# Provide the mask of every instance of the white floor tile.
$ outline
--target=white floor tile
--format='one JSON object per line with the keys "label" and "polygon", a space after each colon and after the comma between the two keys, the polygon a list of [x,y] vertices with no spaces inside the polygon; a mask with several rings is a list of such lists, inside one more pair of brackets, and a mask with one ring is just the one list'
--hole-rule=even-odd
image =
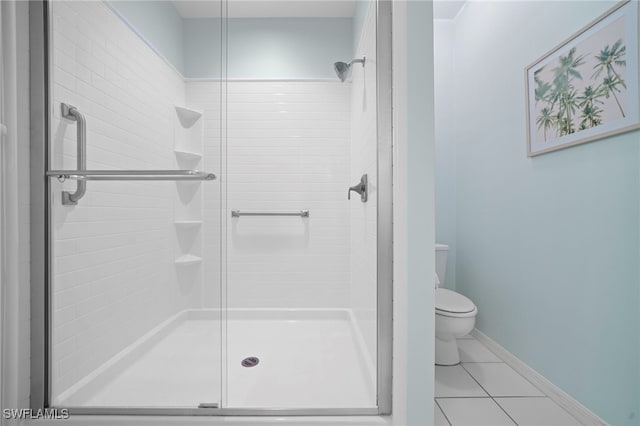
{"label": "white floor tile", "polygon": [[463,363],[464,367],[491,396],[544,396],[539,390],[505,363]]}
{"label": "white floor tile", "polygon": [[434,402],[434,426],[450,426],[450,424],[435,401]]}
{"label": "white floor tile", "polygon": [[435,397],[463,397],[488,396],[482,389],[464,369],[459,365],[454,366],[435,366]]}
{"label": "white floor tile", "polygon": [[532,397],[516,398],[496,398],[496,402],[521,426],[568,426],[581,425],[576,419],[548,398]]}
{"label": "white floor tile", "polygon": [[451,423],[452,426],[462,426],[466,425],[473,426],[490,426],[511,425],[515,424],[491,398],[444,398],[436,400]]}
{"label": "white floor tile", "polygon": [[463,362],[502,362],[502,360],[489,350],[480,342],[474,339],[462,339],[457,342],[462,363]]}
{"label": "white floor tile", "polygon": [[474,338],[471,334],[467,334],[467,335],[457,338],[457,340],[474,339]]}

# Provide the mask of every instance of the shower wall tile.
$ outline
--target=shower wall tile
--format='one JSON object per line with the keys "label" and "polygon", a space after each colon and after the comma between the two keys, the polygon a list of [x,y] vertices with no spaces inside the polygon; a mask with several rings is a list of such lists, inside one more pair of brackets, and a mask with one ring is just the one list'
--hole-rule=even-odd
{"label": "shower wall tile", "polygon": [[[176,189],[172,182],[88,182],[86,196],[75,206],[61,206],[60,194],[63,189],[75,191],[75,183],[52,180],[54,249],[53,280],[53,391],[55,398],[172,314],[190,305],[199,288],[186,290],[177,286],[175,276],[173,242],[174,237],[173,212]],[[51,161],[53,169],[76,169],[76,125],[60,117],[60,102],[76,106],[87,118],[87,169],[174,169],[173,138],[174,104],[185,104],[185,85],[182,77],[155,54],[102,2],[55,2],[51,4],[53,14],[52,139]]]}
{"label": "shower wall tile", "polygon": [[[228,85],[227,126],[227,145],[220,147],[219,119],[219,101],[210,95],[220,89],[218,82],[187,82],[187,97],[189,104],[204,111],[209,120],[205,122],[205,164],[217,166],[222,155],[227,154],[222,183],[224,190],[222,196],[227,206],[222,217],[227,233],[222,236],[212,227],[205,227],[205,271],[220,271],[213,254],[218,254],[220,237],[227,238],[226,303],[229,308],[349,308],[350,253],[349,204],[346,198],[350,167],[350,85],[337,82],[300,82],[230,81]],[[208,186],[205,192],[205,224],[220,219],[220,192],[218,187]],[[252,217],[230,218],[230,210],[245,211],[289,211],[310,210],[310,217]]]}

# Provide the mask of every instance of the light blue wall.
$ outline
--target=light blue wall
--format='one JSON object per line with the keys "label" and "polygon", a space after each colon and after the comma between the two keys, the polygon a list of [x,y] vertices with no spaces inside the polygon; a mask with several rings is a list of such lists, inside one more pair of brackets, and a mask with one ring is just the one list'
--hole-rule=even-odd
{"label": "light blue wall", "polygon": [[184,19],[184,39],[185,71],[184,76],[191,78],[221,78],[221,45],[220,41],[223,37],[221,33],[222,27],[221,20],[212,18],[208,19],[203,18],[201,19]]}
{"label": "light blue wall", "polygon": [[353,28],[353,41],[352,52],[357,52],[357,50],[361,36],[362,31],[367,14],[370,6],[374,7],[373,6],[374,4],[373,0],[355,0],[355,9],[353,18],[352,22]]}
{"label": "light blue wall", "polygon": [[[349,62],[353,56],[353,18],[233,18],[228,20],[228,78],[269,79],[273,78],[286,79],[336,78],[332,63],[339,61]],[[221,74],[221,20],[216,18],[182,19],[170,1],[121,1],[110,1],[114,10],[119,14],[161,55],[187,78],[219,78]]]}
{"label": "light blue wall", "polygon": [[526,158],[524,67],[608,9],[614,2],[573,2],[469,2],[456,19],[454,47],[455,90],[452,141],[456,146],[456,226],[456,284],[459,291],[473,299],[479,309],[477,327],[611,424],[630,425],[640,423],[640,342],[639,293],[640,133],[636,131],[532,158]]}
{"label": "light blue wall", "polygon": [[454,106],[454,99],[456,83],[454,72],[454,34],[455,26],[453,20],[434,20],[434,60],[437,65],[434,70],[435,76],[435,103],[437,107],[435,113],[435,133],[436,137],[435,154],[436,158],[435,171],[436,242],[449,245],[445,280],[441,285],[446,288],[455,289],[456,285],[456,155],[456,141],[454,135],[456,124]]}
{"label": "light blue wall", "polygon": [[407,11],[407,72],[406,76],[407,98],[407,209],[406,216],[408,233],[407,296],[408,300],[407,313],[408,330],[407,361],[407,424],[411,426],[433,425],[434,343],[434,275],[435,271],[434,252],[435,231],[434,226],[434,134],[433,42],[433,10],[431,1],[410,1],[406,3]]}
{"label": "light blue wall", "polygon": [[[337,61],[350,62],[352,55],[352,18],[245,18],[243,19],[230,19],[228,24],[229,34],[228,78],[337,78],[332,64]],[[206,76],[208,69],[191,69],[192,77]]]}
{"label": "light blue wall", "polygon": [[[228,20],[228,79],[276,79],[337,78],[333,69],[333,63],[337,61],[349,61],[352,55],[352,18],[233,18]],[[185,40],[186,76],[192,78],[220,77],[220,43],[215,41],[220,39],[221,20],[217,19],[185,19]]]}
{"label": "light blue wall", "polygon": [[112,8],[140,34],[159,54],[167,59],[179,71],[184,74],[183,35],[183,21],[171,1],[144,1],[116,0],[108,2]]}

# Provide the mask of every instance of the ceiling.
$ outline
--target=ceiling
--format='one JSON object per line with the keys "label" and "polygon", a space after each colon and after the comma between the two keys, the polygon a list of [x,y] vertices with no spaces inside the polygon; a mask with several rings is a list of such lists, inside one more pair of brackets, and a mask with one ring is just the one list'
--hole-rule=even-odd
{"label": "ceiling", "polygon": [[[353,17],[355,9],[355,0],[228,0],[228,16],[234,18],[259,18],[282,17]],[[179,14],[184,18],[205,18],[221,16],[221,1],[217,0],[172,0]]]}

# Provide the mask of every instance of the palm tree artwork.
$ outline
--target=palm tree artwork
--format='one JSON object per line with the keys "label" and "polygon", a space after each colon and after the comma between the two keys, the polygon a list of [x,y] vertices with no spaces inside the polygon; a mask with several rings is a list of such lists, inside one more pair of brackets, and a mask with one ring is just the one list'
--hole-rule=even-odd
{"label": "palm tree artwork", "polygon": [[624,100],[626,95],[627,87],[625,80],[626,58],[626,47],[622,38],[616,37],[601,41],[599,45],[594,42],[577,44],[536,70],[533,74],[536,117],[535,122],[541,142],[546,143],[552,140],[600,126],[610,121],[626,117]]}
{"label": "palm tree artwork", "polygon": [[551,110],[547,106],[541,110],[541,114],[537,118],[536,122],[539,128],[543,128],[545,143],[547,140],[547,130],[551,128],[555,127],[556,119],[552,114]]}

